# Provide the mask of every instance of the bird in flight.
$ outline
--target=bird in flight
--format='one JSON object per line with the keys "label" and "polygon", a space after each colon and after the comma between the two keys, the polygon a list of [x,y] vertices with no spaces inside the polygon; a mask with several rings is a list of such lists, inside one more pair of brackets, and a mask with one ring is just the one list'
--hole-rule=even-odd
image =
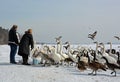
{"label": "bird in flight", "polygon": [[94,40],[97,33],[97,31],[93,32],[95,33],[89,34],[88,33],[88,38],[92,38],[90,39]]}
{"label": "bird in flight", "polygon": [[62,37],[63,36],[60,36],[54,39],[59,40],[62,38]]}
{"label": "bird in flight", "polygon": [[120,40],[120,37],[116,36],[113,37],[117,39]]}
{"label": "bird in flight", "polygon": [[58,36],[60,37],[55,38],[57,43],[59,43],[61,38],[62,38],[62,36]]}

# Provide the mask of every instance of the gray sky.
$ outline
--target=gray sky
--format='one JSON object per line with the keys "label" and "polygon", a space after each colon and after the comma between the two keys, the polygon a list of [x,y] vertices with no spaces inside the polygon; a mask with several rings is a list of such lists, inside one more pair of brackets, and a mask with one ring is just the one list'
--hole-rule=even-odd
{"label": "gray sky", "polygon": [[89,33],[93,33],[96,29],[98,33],[96,37],[95,41],[104,42],[112,41],[112,42],[116,43],[120,42],[116,39],[112,37],[115,35],[120,36],[120,0],[0,0],[0,26],[1,26],[8,29],[14,24],[17,24],[19,27],[18,32],[20,33],[24,33],[24,31],[32,27],[33,31],[34,40],[42,42],[54,43],[55,41],[55,39],[53,38],[60,36],[61,34],[63,42],[68,41],[70,41],[72,43],[91,43],[93,42],[91,39],[87,38]]}

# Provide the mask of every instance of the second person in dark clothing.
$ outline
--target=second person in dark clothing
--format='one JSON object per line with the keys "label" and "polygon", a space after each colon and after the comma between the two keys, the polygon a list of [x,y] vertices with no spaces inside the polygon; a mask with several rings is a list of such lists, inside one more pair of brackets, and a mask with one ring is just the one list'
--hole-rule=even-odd
{"label": "second person in dark clothing", "polygon": [[22,56],[23,62],[22,64],[25,65],[31,65],[29,64],[28,63],[28,58],[30,54],[30,48],[32,50],[34,47],[34,45],[32,33],[32,29],[28,29],[28,31],[26,31],[21,40],[19,46],[18,55]]}

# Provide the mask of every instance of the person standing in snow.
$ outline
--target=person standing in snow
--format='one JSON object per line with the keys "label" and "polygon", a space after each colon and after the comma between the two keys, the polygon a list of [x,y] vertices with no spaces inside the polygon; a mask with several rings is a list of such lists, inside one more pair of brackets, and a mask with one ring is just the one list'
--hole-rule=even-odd
{"label": "person standing in snow", "polygon": [[30,65],[28,62],[28,58],[30,54],[30,49],[31,51],[34,47],[34,45],[32,33],[32,29],[28,29],[28,31],[25,31],[25,33],[20,41],[18,53],[18,55],[22,56],[23,62],[22,64],[25,65]]}
{"label": "person standing in snow", "polygon": [[16,64],[15,57],[15,56],[17,52],[17,47],[19,43],[19,37],[17,31],[16,33],[18,26],[17,25],[13,25],[9,32],[9,36],[8,34],[9,38],[8,39],[8,44],[10,47],[10,63],[15,64]]}

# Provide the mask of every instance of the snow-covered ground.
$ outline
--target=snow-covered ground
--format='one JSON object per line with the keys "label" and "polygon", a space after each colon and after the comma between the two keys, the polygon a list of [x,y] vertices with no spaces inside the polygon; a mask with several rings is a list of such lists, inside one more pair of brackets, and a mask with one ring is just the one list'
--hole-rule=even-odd
{"label": "snow-covered ground", "polygon": [[[22,65],[10,64],[9,61],[9,55],[10,49],[8,45],[0,45],[0,82],[120,82],[120,73],[119,69],[117,72],[117,76],[115,77],[114,77],[110,74],[111,72],[112,71],[108,70],[105,72],[100,70],[96,76],[89,75],[87,74],[91,72],[91,71],[89,68],[88,70],[81,72],[83,71],[79,71],[76,67],[72,66],[66,67],[68,66],[63,66],[57,67],[53,66],[43,67],[40,65],[35,66],[35,65],[28,66]],[[21,57],[17,55],[16,56],[16,61],[22,60],[21,59]],[[117,48],[117,45],[113,46]]]}

